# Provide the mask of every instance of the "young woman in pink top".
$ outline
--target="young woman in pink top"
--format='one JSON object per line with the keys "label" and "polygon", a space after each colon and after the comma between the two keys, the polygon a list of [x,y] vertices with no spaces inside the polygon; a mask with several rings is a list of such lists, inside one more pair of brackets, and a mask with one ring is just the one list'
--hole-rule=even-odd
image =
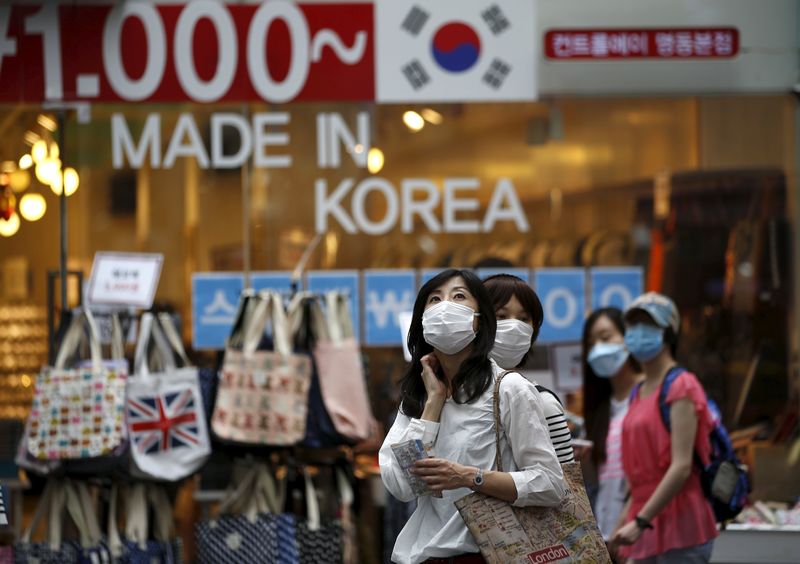
{"label": "young woman in pink top", "polygon": [[625,340],[628,351],[642,364],[646,380],[637,388],[623,424],[622,453],[623,465],[630,489],[630,498],[625,521],[612,536],[612,545],[624,545],[620,553],[638,563],[675,564],[709,563],[713,546],[713,540],[718,534],[712,510],[702,491],[699,472],[693,460],[693,452],[697,452],[703,462],[708,463],[711,449],[708,437],[712,426],[712,418],[704,390],[694,374],[683,372],[673,383],[666,398],[670,413],[671,433],[667,431],[661,416],[658,400],[661,384],[668,371],[676,365],[674,356],[680,325],[680,318],[675,304],[665,296],[651,292],[636,299],[625,313],[626,330]]}

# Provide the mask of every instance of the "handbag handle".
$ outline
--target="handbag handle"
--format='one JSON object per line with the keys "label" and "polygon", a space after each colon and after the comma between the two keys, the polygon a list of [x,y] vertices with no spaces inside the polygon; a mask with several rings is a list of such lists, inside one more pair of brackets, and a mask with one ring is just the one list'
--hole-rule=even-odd
{"label": "handbag handle", "polygon": [[164,543],[168,543],[175,528],[172,505],[170,504],[169,499],[162,485],[153,483],[148,485],[147,490],[147,498],[153,510],[155,518],[154,533],[155,539]]}
{"label": "handbag handle", "polygon": [[252,311],[255,305],[254,300],[256,296],[255,292],[251,289],[246,289],[241,294],[237,308],[237,311],[232,329],[226,343],[226,347],[237,349],[243,349],[245,329],[249,320],[252,315]]}
{"label": "handbag handle", "polygon": [[495,463],[497,471],[504,472],[501,457],[501,434],[500,397],[500,386],[502,379],[511,371],[505,371],[497,376],[494,387],[493,394],[493,412],[496,448]]}
{"label": "handbag handle", "polygon": [[327,293],[326,297],[328,309],[328,322],[331,329],[332,341],[338,345],[342,340],[354,337],[354,332],[348,296],[342,292],[334,290]]}
{"label": "handbag handle", "polygon": [[319,504],[316,493],[316,490],[309,472],[307,468],[304,466],[302,471],[305,483],[306,512],[308,528],[312,531],[316,531],[320,529],[321,521]]}
{"label": "handbag handle", "polygon": [[236,507],[241,505],[243,498],[250,500],[253,498],[253,493],[256,483],[257,477],[257,469],[254,465],[247,468],[239,480],[239,485],[235,488],[230,490],[218,508],[218,514],[220,515],[233,512]]}
{"label": "handbag handle", "polygon": [[74,482],[76,492],[79,496],[80,506],[83,510],[84,517],[91,546],[98,546],[102,539],[102,534],[92,498],[89,492],[87,483],[83,481]]}
{"label": "handbag handle", "polygon": [[108,515],[108,526],[107,524],[109,550],[113,558],[120,558],[123,552],[123,544],[120,536],[117,518],[118,516],[118,492],[119,488],[117,483],[113,483],[110,491]]}
{"label": "handbag handle", "polygon": [[184,367],[192,365],[185,350],[182,340],[170,314],[164,312],[158,313],[158,319],[164,334],[174,353],[178,355]]}
{"label": "handbag handle", "polygon": [[134,374],[146,377],[150,375],[149,360],[149,351],[151,340],[155,343],[158,352],[162,363],[166,371],[174,371],[175,365],[173,354],[168,342],[152,313],[147,312],[142,315],[140,326],[140,331],[134,358]]}
{"label": "handbag handle", "polygon": [[98,329],[93,316],[88,308],[83,308],[79,315],[74,315],[69,327],[64,336],[56,358],[54,368],[61,370],[65,369],[66,362],[75,352],[80,344],[84,327],[84,320],[89,330],[89,345],[93,371],[98,372],[102,371],[102,354]]}
{"label": "handbag handle", "polygon": [[21,536],[20,541],[23,544],[29,544],[33,533],[36,531],[46,513],[51,518],[54,513],[52,505],[54,495],[54,491],[56,487],[56,480],[50,478],[46,483],[35,511],[30,523]]}
{"label": "handbag handle", "polygon": [[121,323],[117,312],[113,312],[111,316],[111,323],[112,327],[111,334],[111,351],[113,360],[123,360],[125,356],[124,347],[124,338]]}
{"label": "handbag handle", "polygon": [[252,315],[245,328],[244,335],[244,345],[243,349],[246,355],[250,355],[256,351],[268,321],[271,322],[273,336],[274,350],[283,357],[288,357],[291,353],[288,330],[288,323],[280,295],[273,291],[261,291],[257,298],[257,302]]}
{"label": "handbag handle", "polygon": [[[81,547],[88,548],[92,546],[95,541],[93,527],[89,524],[88,517],[89,513],[94,514],[90,511],[90,507],[85,506],[86,500],[80,495],[78,490],[79,486],[74,483],[67,481],[65,485],[66,501],[67,510],[79,533]],[[98,526],[96,542],[99,543],[100,537]]]}
{"label": "handbag handle", "polygon": [[129,488],[128,492],[127,507],[125,529],[125,534],[128,539],[137,543],[142,549],[146,549],[146,544],[148,533],[148,519],[145,495],[145,485],[142,483],[134,483]]}

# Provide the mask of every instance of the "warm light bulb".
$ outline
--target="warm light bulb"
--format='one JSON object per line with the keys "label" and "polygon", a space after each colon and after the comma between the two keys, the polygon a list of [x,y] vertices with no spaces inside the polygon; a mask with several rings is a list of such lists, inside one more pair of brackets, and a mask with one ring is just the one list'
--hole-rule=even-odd
{"label": "warm light bulb", "polygon": [[422,117],[427,121],[432,124],[437,125],[441,124],[443,120],[442,114],[430,108],[426,108],[421,111]]}
{"label": "warm light bulb", "polygon": [[33,147],[31,152],[33,161],[38,164],[44,161],[47,157],[48,150],[47,143],[43,140],[40,139],[34,143]]}
{"label": "warm light bulb", "polygon": [[425,121],[422,116],[418,112],[408,110],[403,115],[403,121],[408,128],[415,132],[419,131],[425,126]]}
{"label": "warm light bulb", "polygon": [[23,218],[31,222],[35,222],[42,218],[46,211],[46,202],[43,196],[37,193],[28,193],[22,197],[19,203],[19,211]]}
{"label": "warm light bulb", "polygon": [[15,171],[10,174],[10,185],[12,190],[17,193],[21,192],[25,190],[29,187],[31,179],[31,174],[26,170],[22,170],[20,169]]}
{"label": "warm light bulb", "polygon": [[78,188],[80,183],[80,179],[78,173],[75,169],[71,167],[67,167],[64,171],[63,178],[63,184],[65,188],[66,194],[68,197],[75,193]]}
{"label": "warm light bulb", "polygon": [[20,227],[20,220],[18,215],[15,213],[7,220],[0,218],[0,236],[6,237],[10,237],[17,233]]}
{"label": "warm light bulb", "polygon": [[373,174],[377,174],[383,167],[385,161],[383,152],[379,148],[373,147],[368,151],[367,160],[367,168],[369,172]]}
{"label": "warm light bulb", "polygon": [[50,184],[54,178],[58,174],[61,169],[61,160],[53,158],[48,158],[43,161],[38,163],[36,166],[35,172],[37,179],[43,184]]}
{"label": "warm light bulb", "polygon": [[19,165],[20,169],[26,170],[30,168],[34,163],[32,156],[30,154],[26,154],[21,157],[19,161]]}
{"label": "warm light bulb", "polygon": [[50,144],[49,153],[50,157],[55,158],[59,158],[60,154],[60,150],[58,144],[54,142]]}
{"label": "warm light bulb", "polygon": [[55,195],[60,196],[62,192],[63,182],[63,173],[59,170],[52,178],[49,183],[51,190]]}

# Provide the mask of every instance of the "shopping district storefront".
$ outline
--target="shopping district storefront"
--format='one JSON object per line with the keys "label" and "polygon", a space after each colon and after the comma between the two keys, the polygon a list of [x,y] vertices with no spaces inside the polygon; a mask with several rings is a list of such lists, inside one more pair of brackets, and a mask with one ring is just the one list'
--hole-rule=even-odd
{"label": "shopping district storefront", "polygon": [[[644,290],[660,291],[674,298],[683,317],[679,355],[719,404],[753,480],[752,501],[778,503],[759,507],[763,526],[734,525],[717,548],[716,561],[732,561],[740,547],[798,543],[800,517],[788,511],[800,493],[797,356],[798,347],[796,243],[797,193],[797,6],[795,2],[708,1],[703,11],[688,4],[616,1],[602,9],[587,1],[469,2],[141,3],[0,6],[0,236],[0,402],[2,465],[14,504],[20,484],[31,485],[19,515],[32,513],[43,479],[18,475],[13,459],[32,401],[38,371],[59,348],[51,339],[63,308],[84,305],[96,253],[137,253],[161,266],[151,307],[174,314],[193,364],[216,370],[245,288],[276,290],[288,300],[295,291],[339,290],[349,301],[354,330],[365,364],[369,402],[381,431],[353,447],[302,451],[310,464],[345,466],[358,492],[348,545],[365,563],[382,561],[399,518],[379,481],[376,451],[397,405],[396,382],[405,368],[400,314],[410,310],[420,284],[446,267],[474,268],[481,274],[510,271],[530,281],[545,305],[545,325],[525,371],[559,392],[581,427],[580,335],[585,315],[600,305],[623,306]],[[226,487],[223,461],[177,489],[177,524],[188,557],[194,553],[193,528]],[[106,303],[96,309],[99,321],[121,310],[132,356],[139,306]],[[65,191],[66,240],[61,237],[61,191]],[[59,269],[62,239],[66,245],[66,284]]]}

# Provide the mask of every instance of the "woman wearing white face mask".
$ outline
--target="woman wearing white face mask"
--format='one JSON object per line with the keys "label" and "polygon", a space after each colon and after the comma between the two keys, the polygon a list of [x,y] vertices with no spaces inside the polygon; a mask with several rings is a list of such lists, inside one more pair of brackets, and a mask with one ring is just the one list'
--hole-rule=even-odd
{"label": "woman wearing white face mask", "polygon": [[587,437],[594,445],[584,469],[587,479],[587,490],[592,491],[593,508],[603,537],[608,542],[616,526],[623,508],[628,491],[622,464],[622,423],[627,412],[632,387],[643,379],[640,364],[629,354],[625,345],[623,313],[620,309],[609,307],[596,310],[588,317],[584,325],[582,340],[583,350],[583,403]]}
{"label": "woman wearing white face mask", "polygon": [[501,371],[488,357],[494,342],[496,324],[491,301],[480,280],[470,271],[446,270],[422,286],[415,303],[408,341],[412,361],[401,383],[401,409],[380,450],[379,459],[383,481],[389,491],[400,500],[409,501],[416,497],[392,451],[391,445],[417,439],[431,446],[434,457],[416,462],[413,472],[441,497],[419,496],[416,510],[398,537],[391,560],[404,564],[453,562],[463,564],[484,562],[476,544],[454,506],[454,501],[470,493],[470,489],[522,506],[555,506],[560,502],[565,490],[563,474],[543,423],[542,399],[535,387],[517,373],[506,374],[500,386],[501,459],[508,472],[494,471],[496,448],[493,409],[494,382]]}
{"label": "woman wearing white face mask", "polygon": [[[537,295],[525,281],[513,275],[499,274],[487,278],[484,282],[495,309],[497,320],[497,330],[494,347],[489,356],[503,369],[510,370],[519,367],[524,361],[537,337],[543,321],[543,308]],[[562,404],[556,395],[551,391],[539,386],[542,396],[545,419],[551,441],[562,464],[574,461],[571,434],[567,424]]]}

